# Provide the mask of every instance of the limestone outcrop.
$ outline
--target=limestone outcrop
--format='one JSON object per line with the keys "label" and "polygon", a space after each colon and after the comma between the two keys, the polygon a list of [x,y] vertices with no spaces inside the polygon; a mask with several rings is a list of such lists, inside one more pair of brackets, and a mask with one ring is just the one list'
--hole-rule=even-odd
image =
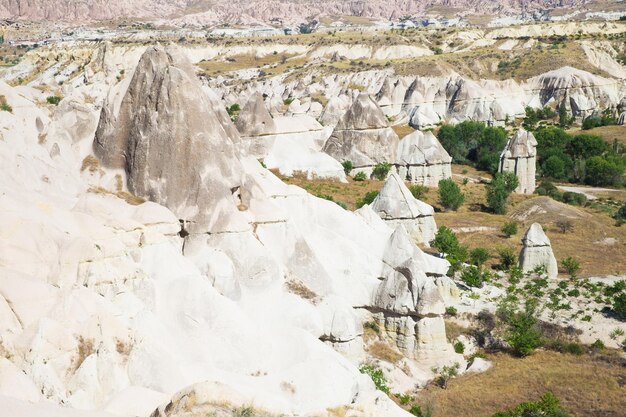
{"label": "limestone outcrop", "polygon": [[558,274],[558,265],[552,250],[550,240],[545,234],[540,224],[534,222],[526,232],[522,240],[523,246],[519,258],[519,262],[520,266],[524,272],[529,272],[534,270],[538,267],[545,267],[548,277],[552,278],[556,278]]}
{"label": "limestone outcrop", "polygon": [[451,166],[451,158],[432,132],[428,131],[424,132],[416,131],[401,139],[398,145],[396,166],[399,176],[411,182],[435,188],[440,180],[452,177]]}
{"label": "limestone outcrop", "polygon": [[432,257],[423,253],[411,240],[404,227],[398,226],[388,241],[383,258],[382,280],[374,296],[373,306],[380,311],[376,317],[383,325],[386,334],[406,356],[418,359],[430,359],[441,355],[453,357],[451,346],[445,337],[445,327],[443,319],[446,304],[435,279],[450,280],[436,268],[432,268]]}
{"label": "limestone outcrop", "polygon": [[410,237],[417,242],[428,246],[430,241],[434,239],[437,229],[434,217],[434,210],[431,206],[416,199],[411,193],[397,173],[392,173],[387,179],[384,185],[371,205],[373,211],[377,213],[382,219],[394,228],[399,225],[403,225]]}
{"label": "limestone outcrop", "polygon": [[241,110],[238,116],[235,124],[242,137],[254,137],[274,134],[277,132],[277,128],[271,115],[266,106],[263,98],[261,94],[255,92]]}
{"label": "limestone outcrop", "polygon": [[250,194],[245,192],[242,171],[233,142],[229,137],[215,108],[203,92],[191,65],[178,48],[153,46],[144,53],[118,109],[111,102],[103,109],[93,145],[94,152],[105,167],[126,170],[128,188],[131,193],[166,206],[184,223],[187,232],[220,232],[245,229],[248,225],[240,210],[250,205]]}
{"label": "limestone outcrop", "polygon": [[[418,261],[419,251],[408,256],[416,261],[410,264],[414,287],[421,295],[413,305],[401,285],[398,294],[408,308],[384,302],[396,291],[398,265],[413,261],[395,255],[393,247],[415,246],[401,226],[405,245],[390,245],[392,231],[369,206],[358,215],[282,181],[238,148],[242,142],[224,110],[225,107],[198,84],[183,55],[174,47],[149,46],[132,74],[107,89],[101,69],[93,73],[96,86],[71,86],[79,103],[83,92],[101,90],[99,98],[107,102],[99,114],[96,106],[80,106],[86,123],[72,130],[73,118],[42,103],[42,90],[20,85],[19,90],[0,81],[0,92],[14,112],[0,112],[3,139],[0,140],[0,402],[15,416],[51,415],[72,416],[81,412],[97,417],[159,414],[183,410],[194,397],[207,413],[214,394],[222,401],[253,405],[274,415],[326,415],[327,408],[345,405],[356,410],[355,416],[403,417],[407,414],[375,387],[368,375],[360,374],[358,365],[372,356],[363,348],[363,321],[386,315],[390,324],[402,310],[401,332],[410,339],[403,343],[416,346],[404,360],[416,370],[442,365],[457,357],[447,355],[445,330],[438,321],[443,304],[455,299],[454,287],[445,276],[446,261],[428,256]],[[405,340],[406,336],[391,337],[395,327],[389,325],[390,340]],[[409,375],[395,365],[394,374]],[[382,273],[389,281],[380,289]],[[95,141],[88,131],[97,130]]]}
{"label": "limestone outcrop", "polygon": [[510,172],[515,174],[519,181],[519,185],[514,192],[532,195],[536,187],[536,151],[537,141],[532,133],[520,128],[508,141],[500,157],[499,172]]}
{"label": "limestone outcrop", "polygon": [[354,167],[353,172],[362,171],[368,173],[376,164],[385,162],[392,163],[396,160],[396,149],[398,145],[399,138],[389,125],[387,118],[375,102],[366,94],[360,94],[338,123],[330,137],[323,146],[323,151],[327,153],[340,162],[351,161]]}

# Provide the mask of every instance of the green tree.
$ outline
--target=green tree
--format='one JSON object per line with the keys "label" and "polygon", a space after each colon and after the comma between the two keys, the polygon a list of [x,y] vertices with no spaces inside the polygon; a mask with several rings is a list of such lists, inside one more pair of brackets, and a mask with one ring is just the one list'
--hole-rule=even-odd
{"label": "green tree", "polygon": [[490,258],[490,254],[488,249],[479,247],[472,250],[469,255],[471,264],[476,266],[480,269],[485,262]]}
{"label": "green tree", "polygon": [[508,172],[497,173],[491,182],[487,186],[487,203],[492,212],[499,214],[505,214],[508,197],[517,187],[519,185],[519,181],[515,174]]}
{"label": "green tree", "polygon": [[581,134],[572,138],[567,147],[568,154],[572,156],[572,158],[588,158],[594,156],[600,156],[610,151],[610,145],[599,136],[587,134]]}
{"label": "green tree", "polygon": [[562,104],[559,107],[559,127],[563,128],[567,128],[569,127],[571,123],[571,119],[567,111],[566,107],[564,103],[560,103]]}
{"label": "green tree", "polygon": [[536,317],[537,307],[537,301],[533,299],[526,301],[524,310],[518,311],[514,308],[505,308],[499,311],[499,315],[503,318],[506,325],[505,340],[509,345],[515,354],[521,356],[527,356],[533,353],[537,348],[541,346],[542,341],[541,334],[537,327],[538,321]]}
{"label": "green tree", "polygon": [[618,156],[610,156],[604,157],[598,156],[594,156],[586,160],[586,171],[585,182],[590,185],[598,186],[609,185],[620,185],[622,181],[622,177],[624,172],[624,163]]}
{"label": "green tree", "polygon": [[488,171],[492,174],[497,173],[500,160],[500,154],[505,146],[507,141],[507,135],[505,130],[500,127],[486,127],[481,134],[476,151],[476,164],[477,168]]}
{"label": "green tree", "polygon": [[461,206],[464,201],[464,195],[461,190],[459,186],[451,179],[444,179],[439,181],[438,185],[439,189],[439,199],[442,206],[447,210],[457,210]]}
{"label": "green tree", "polygon": [[552,154],[543,164],[543,176],[546,177],[559,180],[563,180],[567,178],[566,166],[564,160],[558,156]]}
{"label": "green tree", "polygon": [[507,222],[502,226],[501,231],[507,238],[509,238],[514,235],[518,232],[518,227],[517,223],[513,222]]}

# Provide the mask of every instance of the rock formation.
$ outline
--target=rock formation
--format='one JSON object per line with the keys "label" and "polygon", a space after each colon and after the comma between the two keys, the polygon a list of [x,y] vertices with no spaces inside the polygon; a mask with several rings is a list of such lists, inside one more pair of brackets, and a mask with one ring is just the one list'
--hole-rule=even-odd
{"label": "rock formation", "polygon": [[395,132],[390,128],[386,117],[376,103],[366,94],[360,94],[338,123],[332,134],[323,147],[324,151],[339,161],[351,161],[354,167],[353,172],[362,171],[366,172],[371,171],[376,164],[384,162],[394,163],[399,139]]}
{"label": "rock formation", "polygon": [[265,105],[264,99],[261,94],[255,92],[241,110],[238,116],[235,124],[239,132],[242,137],[255,137],[276,134],[277,128],[272,117]]}
{"label": "rock formation", "polygon": [[520,128],[508,141],[500,157],[499,172],[513,172],[519,180],[519,184],[515,191],[516,193],[532,194],[536,187],[536,183],[535,179],[536,173],[536,151],[537,141],[532,133]]}
{"label": "rock formation", "polygon": [[384,185],[371,205],[372,209],[384,220],[394,228],[399,225],[403,225],[407,232],[417,243],[421,243],[428,246],[430,241],[435,237],[437,227],[433,216],[435,211],[431,206],[416,199],[411,193],[399,175],[393,172],[387,179]]}
{"label": "rock formation", "polygon": [[529,228],[522,239],[523,247],[520,254],[519,259],[520,266],[524,272],[529,272],[534,270],[538,267],[545,267],[548,277],[552,278],[556,278],[558,274],[558,265],[552,250],[549,238],[545,234],[540,224],[534,222]]}
{"label": "rock formation", "polygon": [[[443,317],[446,306],[443,295],[435,280],[435,276],[440,280],[450,280],[441,269],[437,270],[430,265],[432,257],[423,253],[411,240],[404,227],[398,226],[390,238],[384,253],[383,262],[382,280],[374,296],[373,306],[380,310],[377,317],[386,333],[403,353],[409,357],[425,359],[442,355],[451,357],[451,347],[446,338]],[[455,286],[452,282],[447,288]]]}
{"label": "rock formation", "polygon": [[432,187],[436,187],[439,181],[451,177],[451,158],[447,152],[441,145],[433,133],[429,131],[426,132],[416,131],[401,139],[398,145],[396,165],[399,176],[414,183]]}
{"label": "rock formation", "polygon": [[[245,192],[241,166],[238,162],[234,145],[208,97],[202,91],[191,65],[178,48],[154,46],[148,49],[141,59],[117,113],[112,102],[104,108],[94,141],[94,151],[105,167],[126,170],[128,187],[131,193],[166,206],[186,225],[187,232],[219,232],[246,228],[247,224],[240,211],[250,205],[250,195]],[[187,111],[176,111],[182,107]]]}
{"label": "rock formation", "polygon": [[[307,5],[294,1],[256,0],[249,2],[240,0],[230,1],[220,0],[204,4],[191,0],[177,0],[172,2],[160,0],[143,0],[131,3],[114,0],[103,2],[89,0],[78,4],[69,0],[64,0],[52,5],[44,0],[34,0],[24,4],[7,0],[1,0],[0,5],[0,19],[12,19],[53,20],[82,22],[86,20],[103,20],[140,17],[163,18],[182,15],[181,22],[189,21],[198,24],[206,24],[224,22],[236,24],[265,22],[270,23],[276,20],[292,22],[305,22],[308,16],[364,16],[378,19],[416,14],[422,14],[431,7],[442,5],[440,0],[417,2],[369,0],[358,4],[346,3],[336,0],[326,0]],[[465,0],[456,2],[453,6],[483,15],[488,15],[496,11],[501,14],[511,14],[530,13],[561,7],[582,4],[582,0],[545,0],[521,5],[517,0],[495,1]]]}
{"label": "rock formation", "polygon": [[329,178],[341,181],[346,181],[343,168],[338,161],[321,151],[325,138],[325,133],[322,126],[313,118],[306,114],[272,117],[266,107],[263,98],[259,93],[254,93],[241,111],[236,121],[236,125],[241,137],[240,148],[243,154],[252,156],[262,161],[268,169],[276,169],[284,176],[303,175],[310,179],[317,178]]}
{"label": "rock formation", "polygon": [[[363,321],[381,318],[402,327],[386,326],[386,334],[410,356],[404,359],[415,369],[427,370],[458,358],[451,352],[440,322],[442,308],[458,296],[445,276],[446,261],[421,254],[400,226],[403,244],[390,243],[391,229],[367,207],[358,215],[282,182],[256,160],[237,151],[240,140],[221,103],[215,101],[200,85],[184,56],[175,47],[148,46],[135,70],[124,82],[115,82],[109,95],[103,85],[74,87],[77,99],[85,89],[102,90],[101,99],[109,96],[100,114],[95,140],[87,132],[96,128],[97,107],[81,106],[85,124],[76,129],[69,128],[74,119],[61,112],[51,116],[39,90],[23,85],[16,89],[0,82],[0,94],[14,110],[0,112],[2,125],[0,187],[0,245],[0,404],[15,417],[86,414],[96,417],[140,415],[168,415],[187,411],[192,397],[197,410],[212,412],[212,400],[239,406],[251,404],[274,415],[328,415],[327,409],[344,405],[355,416],[405,417],[405,413],[357,369],[369,356],[363,345]],[[390,303],[402,265],[410,268],[411,287],[420,293],[412,302],[400,284],[396,294],[408,308]],[[398,366],[392,373],[409,378]],[[106,79],[97,73],[93,80]]]}

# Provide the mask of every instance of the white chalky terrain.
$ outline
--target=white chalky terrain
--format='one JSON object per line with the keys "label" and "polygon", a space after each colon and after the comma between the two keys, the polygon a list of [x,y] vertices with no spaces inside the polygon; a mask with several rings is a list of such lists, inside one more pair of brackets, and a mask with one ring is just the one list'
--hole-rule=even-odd
{"label": "white chalky terrain", "polygon": [[[4,405],[0,414],[14,416],[123,416],[146,415],[174,396],[174,404],[161,410],[166,416],[191,412],[190,395],[196,410],[210,411],[224,402],[236,406],[250,404],[273,413],[323,415],[332,407],[347,406],[351,415],[408,416],[375,387],[369,377],[358,372],[359,363],[369,360],[361,342],[362,323],[388,311],[401,312],[417,331],[400,339],[389,333],[389,341],[405,351],[413,369],[421,369],[426,379],[432,366],[456,360],[443,329],[442,310],[459,295],[446,277],[447,262],[422,254],[404,231],[395,233],[374,215],[354,214],[281,182],[254,159],[237,150],[241,139],[223,109],[201,87],[184,55],[177,48],[156,46],[144,53],[135,71],[109,91],[114,75],[96,67],[89,82],[75,87],[73,98],[88,90],[105,104],[101,116],[97,106],[78,101],[76,105],[41,106],[42,92],[28,87],[0,86],[14,112],[0,112],[2,139],[0,143],[1,176],[0,279],[0,402]],[[399,310],[383,301],[385,297],[407,298],[406,289],[391,284],[411,250],[420,256],[409,267],[418,296]],[[76,124],[74,108],[79,105],[85,115]]]}

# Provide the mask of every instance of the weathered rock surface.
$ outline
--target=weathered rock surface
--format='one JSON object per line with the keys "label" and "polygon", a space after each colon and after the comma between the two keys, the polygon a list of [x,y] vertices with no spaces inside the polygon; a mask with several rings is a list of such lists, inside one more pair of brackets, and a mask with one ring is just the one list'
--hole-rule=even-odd
{"label": "weathered rock surface", "polygon": [[424,254],[411,239],[403,226],[398,226],[388,241],[383,258],[382,280],[374,296],[373,306],[380,310],[379,318],[387,334],[401,351],[409,357],[425,359],[443,355],[451,358],[451,346],[445,337],[445,329],[443,318],[446,303],[435,279],[451,280],[445,276],[446,267],[443,272],[436,265],[436,258]]}
{"label": "weathered rock surface", "polygon": [[536,150],[537,142],[532,132],[528,132],[521,127],[508,141],[500,157],[499,172],[510,172],[516,175],[520,183],[514,192],[532,195],[536,187]]}
{"label": "weathered rock surface", "polygon": [[396,173],[392,173],[388,178],[377,196],[371,205],[372,210],[378,214],[383,220],[394,227],[398,225],[402,225],[410,236],[417,242],[428,246],[430,241],[434,238],[437,228],[434,218],[434,209],[429,205],[418,200],[413,196],[400,177]]}
{"label": "weathered rock surface", "polygon": [[396,165],[399,176],[411,182],[435,188],[440,180],[452,177],[451,166],[451,158],[432,132],[428,131],[426,132],[416,131],[401,139],[398,145]]}
{"label": "weathered rock surface", "polygon": [[94,142],[94,151],[105,167],[125,169],[128,187],[132,193],[168,207],[186,224],[187,232],[220,232],[246,229],[247,223],[236,207],[249,207],[250,201],[242,186],[244,182],[233,142],[228,136],[208,97],[204,94],[190,64],[177,48],[156,46],[147,50],[142,57],[117,112],[111,104],[103,110]]}
{"label": "weathered rock surface", "polygon": [[340,162],[351,161],[354,167],[353,172],[360,171],[370,171],[376,164],[384,162],[393,163],[396,158],[396,150],[399,139],[395,132],[391,129],[385,116],[376,103],[366,94],[360,94],[338,123],[332,134],[323,147],[324,151]]}
{"label": "weathered rock surface", "polygon": [[[174,47],[148,47],[134,73],[115,85],[109,95],[103,68],[92,74],[98,85],[67,86],[78,99],[86,89],[109,99],[101,114],[95,141],[85,129],[71,129],[71,118],[51,115],[42,91],[25,86],[14,88],[0,82],[0,92],[15,111],[0,113],[3,138],[0,142],[0,212],[0,338],[2,355],[12,364],[0,361],[0,403],[14,416],[113,416],[148,415],[161,404],[162,413],[185,412],[191,397],[209,413],[213,393],[235,405],[251,404],[279,415],[327,415],[326,409],[343,406],[354,409],[354,415],[407,416],[357,368],[367,357],[362,341],[362,322],[379,313],[373,301],[381,283],[382,260],[397,261],[386,249],[392,230],[369,210],[357,215],[282,182],[252,157],[243,157],[237,149],[239,138],[223,109],[196,81],[183,56]],[[426,315],[409,312],[399,341],[420,346],[412,367],[430,368],[450,361],[444,347],[445,331],[438,319],[442,304],[454,299],[453,287],[444,281],[445,261],[434,259],[410,266],[422,295],[415,306]],[[84,106],[86,126],[96,127],[97,107]],[[150,200],[146,202],[129,194],[129,190]],[[426,264],[426,282],[418,268]],[[93,147],[101,162],[88,153]],[[49,133],[42,144],[38,135]]]}
{"label": "weathered rock surface", "polygon": [[522,239],[523,247],[520,254],[519,259],[520,266],[524,272],[529,272],[534,270],[538,267],[545,267],[548,277],[555,278],[558,274],[558,265],[552,250],[549,238],[545,234],[540,224],[534,222],[529,228]]}

